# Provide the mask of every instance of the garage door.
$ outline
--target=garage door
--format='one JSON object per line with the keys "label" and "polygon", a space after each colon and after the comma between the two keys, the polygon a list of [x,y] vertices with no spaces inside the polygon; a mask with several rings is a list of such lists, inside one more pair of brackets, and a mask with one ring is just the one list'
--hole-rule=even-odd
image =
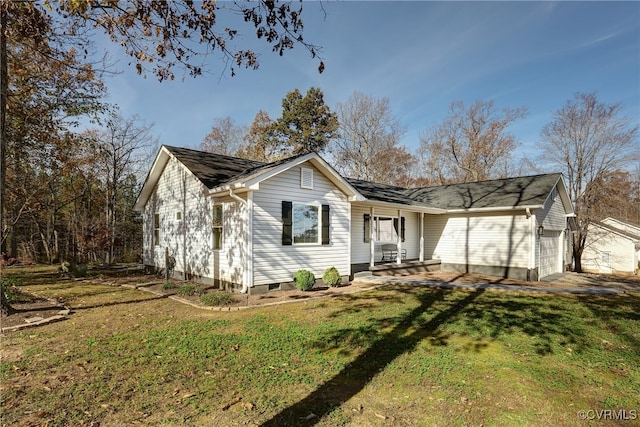
{"label": "garage door", "polygon": [[544,235],[540,237],[540,250],[539,277],[542,278],[551,274],[561,272],[562,268],[561,255],[562,252],[561,231],[549,231],[545,230]]}

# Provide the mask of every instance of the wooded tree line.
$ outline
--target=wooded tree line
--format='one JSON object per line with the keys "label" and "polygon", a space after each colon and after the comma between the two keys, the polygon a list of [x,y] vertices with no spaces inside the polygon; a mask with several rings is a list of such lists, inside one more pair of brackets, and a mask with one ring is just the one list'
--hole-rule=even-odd
{"label": "wooded tree line", "polygon": [[[100,72],[109,68],[103,63],[88,63],[86,53],[92,48],[86,22],[101,27],[134,58],[134,66],[143,74],[148,65],[159,79],[172,79],[175,66],[197,77],[202,72],[196,59],[198,43],[184,45],[184,40],[202,31],[204,46],[217,49],[232,73],[237,66],[256,68],[255,55],[246,50],[228,51],[226,41],[235,37],[235,30],[217,31],[212,15],[220,13],[215,3],[203,2],[198,8],[189,2],[129,2],[134,6],[125,8],[118,2],[51,1],[63,20],[36,4],[24,2],[2,3],[2,33],[7,67],[2,70],[3,88],[2,173],[2,252],[43,262],[134,261],[141,250],[141,217],[131,210],[149,163],[149,153],[158,147],[150,125],[136,117],[120,117],[115,107],[107,104]],[[524,107],[498,109],[492,100],[479,100],[467,106],[459,100],[452,103],[445,118],[423,130],[418,149],[412,152],[403,143],[405,128],[392,111],[389,100],[356,92],[331,110],[319,88],[309,88],[305,94],[296,89],[283,97],[281,116],[273,119],[260,109],[250,125],[236,124],[232,117],[215,118],[210,132],[200,144],[203,150],[268,162],[313,150],[325,156],[338,171],[346,176],[401,186],[422,186],[474,181],[538,172],[534,163],[521,163],[512,156],[519,143],[509,131],[510,125],[527,115]],[[594,93],[577,95],[554,113],[552,121],[541,130],[539,166],[564,173],[584,231],[588,222],[611,215],[636,224],[640,223],[640,168],[631,166],[638,163],[638,127],[621,114],[622,105],[602,103]],[[259,2],[243,11],[247,23],[279,54],[299,42],[315,57],[317,48],[301,39],[300,10],[288,3]],[[79,121],[94,120],[93,130],[76,131]],[[585,235],[582,230],[577,236],[578,244]]]}

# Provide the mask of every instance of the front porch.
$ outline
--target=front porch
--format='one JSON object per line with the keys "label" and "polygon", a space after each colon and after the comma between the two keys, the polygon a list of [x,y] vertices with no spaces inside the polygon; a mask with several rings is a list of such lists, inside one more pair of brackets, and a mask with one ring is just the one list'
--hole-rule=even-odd
{"label": "front porch", "polygon": [[423,272],[436,271],[440,270],[441,260],[411,260],[399,263],[395,262],[391,263],[377,262],[372,266],[368,263],[351,264],[351,272],[353,277],[357,277],[359,273],[373,274],[375,276],[401,276],[415,274]]}

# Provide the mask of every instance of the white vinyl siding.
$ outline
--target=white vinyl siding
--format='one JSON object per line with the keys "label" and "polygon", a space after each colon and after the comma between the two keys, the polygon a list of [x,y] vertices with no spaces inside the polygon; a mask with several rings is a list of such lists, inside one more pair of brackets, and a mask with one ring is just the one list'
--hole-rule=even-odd
{"label": "white vinyl siding", "polygon": [[[353,203],[351,211],[351,253],[352,263],[369,263],[370,253],[370,246],[369,242],[365,242],[364,235],[364,215],[370,215],[370,206],[360,205]],[[420,213],[401,210],[401,216],[405,218],[405,239],[402,243],[402,249],[407,249],[407,259],[417,259],[419,255],[420,242],[419,238],[420,226]],[[398,209],[384,208],[375,208],[374,216],[378,217],[397,218]],[[381,261],[382,256],[381,249],[381,245],[387,243],[397,243],[397,240],[375,242],[375,262]]]}
{"label": "white vinyl siding", "polygon": [[[246,209],[230,197],[215,201],[223,206],[223,245],[221,249],[214,250],[212,223],[213,200],[208,196],[206,187],[175,159],[171,158],[167,164],[145,208],[144,239],[144,264],[164,268],[165,247],[169,249],[169,255],[175,259],[175,271],[184,273],[186,277],[220,279],[241,284],[245,257],[243,241],[246,225]],[[159,234],[160,240],[158,245],[153,245],[154,234],[154,213],[159,213],[160,225]],[[182,213],[180,220],[175,216],[178,209]]]}
{"label": "white vinyl siding", "polygon": [[[320,172],[308,162],[301,167],[313,169],[313,189],[300,188],[301,174],[300,167],[294,167],[260,183],[260,188],[253,193],[254,206],[253,235],[254,286],[274,283],[291,282],[296,271],[300,269],[309,269],[319,279],[328,267],[335,266],[342,275],[350,274],[349,249],[349,217],[350,207],[346,196],[337,188]],[[325,204],[330,206],[330,245],[314,244],[295,244],[283,247],[282,240],[282,201],[289,201],[295,204],[306,204],[318,206]]]}
{"label": "white vinyl siding", "polygon": [[425,215],[425,259],[440,259],[444,263],[470,265],[478,265],[527,268],[529,264],[530,243],[529,232],[530,224],[524,213],[518,214],[504,212],[500,213],[439,215]]}
{"label": "white vinyl siding", "polygon": [[[175,159],[171,157],[144,209],[144,249],[143,256],[145,264],[164,269],[165,248],[169,249],[169,255],[175,259],[175,271],[195,276],[210,277],[212,273],[211,262],[212,247],[211,230],[211,204],[203,185]],[[154,216],[157,212],[160,222],[158,245],[154,245]],[[181,219],[177,219],[176,211],[182,212]]]}
{"label": "white vinyl siding", "polygon": [[[587,238],[584,251],[582,255],[582,267],[586,270],[599,272],[603,273],[609,270],[616,272],[633,273],[638,267],[638,258],[640,254],[640,246],[636,247],[636,241],[630,237],[619,234],[595,224],[591,224],[587,234]],[[609,266],[604,266],[602,252],[609,252]]]}
{"label": "white vinyl siding", "polygon": [[537,226],[542,225],[545,229],[558,231],[566,229],[566,218],[564,208],[559,193],[555,187],[550,194],[542,209],[535,211]]}

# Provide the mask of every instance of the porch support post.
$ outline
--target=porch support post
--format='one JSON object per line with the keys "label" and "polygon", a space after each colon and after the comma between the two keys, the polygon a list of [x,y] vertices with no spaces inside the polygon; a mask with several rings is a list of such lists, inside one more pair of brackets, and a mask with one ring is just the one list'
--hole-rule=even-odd
{"label": "porch support post", "polygon": [[397,215],[398,218],[397,223],[397,260],[396,258],[397,264],[401,264],[402,262],[402,247],[401,216],[402,211],[398,208]]}
{"label": "porch support post", "polygon": [[419,254],[419,261],[422,262],[424,261],[424,212],[420,212],[420,233]]}
{"label": "porch support post", "polygon": [[375,236],[373,224],[374,224],[374,217],[375,211],[374,206],[370,207],[369,223],[370,239],[369,238],[370,246],[370,267],[373,267],[375,262],[375,247],[374,234]]}

